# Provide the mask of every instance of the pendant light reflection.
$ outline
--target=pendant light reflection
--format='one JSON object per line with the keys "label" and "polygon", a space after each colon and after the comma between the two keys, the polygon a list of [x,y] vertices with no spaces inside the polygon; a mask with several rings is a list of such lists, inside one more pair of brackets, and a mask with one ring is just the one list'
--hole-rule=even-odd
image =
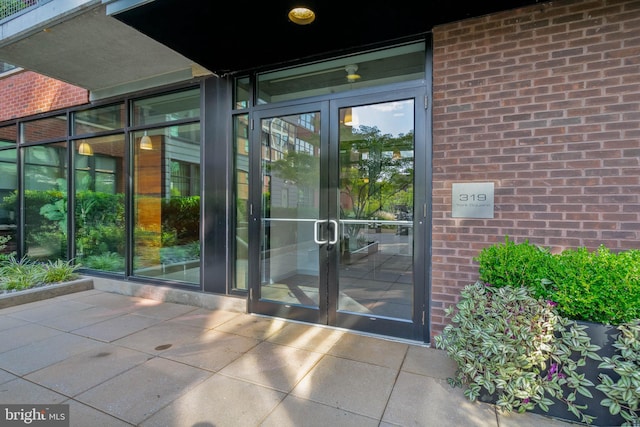
{"label": "pendant light reflection", "polygon": [[360,124],[359,119],[359,113],[358,115],[357,106],[355,109],[351,107],[344,109],[344,118],[343,122],[345,126],[358,128]]}
{"label": "pendant light reflection", "polygon": [[80,155],[89,156],[93,156],[93,150],[91,146],[88,142],[84,141],[83,141],[79,144],[78,149],[78,154]]}
{"label": "pendant light reflection", "polygon": [[148,135],[146,130],[144,134],[141,139],[139,144],[139,148],[142,150],[152,150],[153,146],[151,138]]}

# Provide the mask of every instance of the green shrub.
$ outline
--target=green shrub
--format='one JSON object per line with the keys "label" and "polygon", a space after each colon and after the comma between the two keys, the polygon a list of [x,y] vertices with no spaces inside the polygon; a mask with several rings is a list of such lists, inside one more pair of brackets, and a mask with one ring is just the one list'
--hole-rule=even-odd
{"label": "green shrub", "polygon": [[598,250],[591,252],[585,248],[567,249],[559,254],[553,254],[548,250],[527,242],[517,244],[511,241],[507,237],[504,244],[497,244],[483,249],[475,260],[479,263],[479,279],[496,287],[510,286],[530,288],[534,297],[556,302],[558,311],[561,315],[574,320],[588,321],[606,324],[617,325],[640,318],[640,250],[631,250],[614,253],[602,245]]}

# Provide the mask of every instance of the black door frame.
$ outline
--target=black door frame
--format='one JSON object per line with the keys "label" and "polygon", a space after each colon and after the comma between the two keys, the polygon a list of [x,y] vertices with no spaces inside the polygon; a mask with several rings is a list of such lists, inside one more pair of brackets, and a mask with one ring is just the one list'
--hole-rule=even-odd
{"label": "black door frame", "polygon": [[[427,87],[423,84],[394,90],[383,90],[352,96],[344,95],[328,100],[262,108],[254,113],[251,146],[251,197],[250,233],[252,244],[249,251],[250,265],[248,311],[257,313],[314,323],[318,323],[414,341],[429,341],[429,310],[428,306],[431,214],[430,204],[431,192],[431,182],[428,178],[431,172],[431,142],[427,132],[429,125]],[[339,134],[339,108],[414,98],[414,153],[415,159],[414,194],[414,295],[412,319],[403,325],[396,319],[373,318],[337,312],[338,268],[328,268],[338,266],[338,250],[328,251],[321,247],[320,272],[320,305],[314,314],[308,309],[261,302],[259,297],[260,283],[260,251],[260,232],[261,193],[260,172],[261,163],[260,119],[300,113],[307,111],[319,111],[321,115],[321,169],[325,171],[321,188],[321,198],[326,204],[320,208],[331,214],[337,212],[337,203],[331,189],[337,188],[339,179],[337,170],[339,150],[336,146]]]}

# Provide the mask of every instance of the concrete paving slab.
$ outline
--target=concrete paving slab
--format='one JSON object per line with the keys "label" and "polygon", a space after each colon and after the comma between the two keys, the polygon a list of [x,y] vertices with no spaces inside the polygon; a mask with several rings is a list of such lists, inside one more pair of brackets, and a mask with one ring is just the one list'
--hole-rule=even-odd
{"label": "concrete paving slab", "polygon": [[397,373],[398,372],[392,369],[367,363],[325,355],[319,362],[300,382],[292,391],[292,395],[372,418],[380,419],[392,390]]}
{"label": "concrete paving slab", "polygon": [[197,327],[176,323],[161,322],[153,325],[114,341],[112,343],[125,347],[145,352],[151,354],[158,354],[169,349],[178,347],[186,343],[191,343],[198,342],[200,337],[207,331]]}
{"label": "concrete paving slab", "polygon": [[286,397],[282,403],[260,424],[260,427],[325,427],[329,426],[352,427],[377,427],[380,422],[376,419],[370,418],[341,409],[336,408],[290,395]]}
{"label": "concrete paving slab", "polygon": [[0,331],[11,329],[21,326],[25,324],[25,321],[23,320],[6,315],[2,315],[4,316],[0,316]]}
{"label": "concrete paving slab", "polygon": [[75,399],[83,403],[103,411],[132,424],[139,424],[210,376],[210,372],[164,359],[154,358],[119,375],[79,395]]}
{"label": "concrete paving slab", "polygon": [[222,310],[211,310],[199,308],[197,309],[176,317],[169,320],[169,322],[173,322],[182,323],[205,329],[212,329],[239,316],[245,316],[245,314]]}
{"label": "concrete paving slab", "polygon": [[3,383],[0,387],[0,401],[3,404],[56,404],[61,403],[67,399],[67,397],[34,383],[25,380],[21,378],[16,379]]}
{"label": "concrete paving slab", "polygon": [[266,418],[281,401],[285,397],[285,393],[219,374],[214,375],[181,396],[141,424],[142,427],[174,426],[230,427],[240,427],[259,426],[261,421]]}
{"label": "concrete paving slab", "polygon": [[37,324],[28,323],[23,320],[23,325],[15,327],[11,329],[0,331],[0,354],[35,342],[44,339],[61,334],[63,332]]}
{"label": "concrete paving slab", "polygon": [[62,403],[69,404],[69,415],[70,427],[130,427],[134,425],[126,422],[125,422],[96,409],[73,400],[68,400]]}
{"label": "concrete paving slab", "polygon": [[433,348],[428,348],[417,346],[411,346],[408,350],[406,358],[402,366],[402,371],[428,376],[445,380],[450,377],[454,377],[457,367],[456,363],[451,359],[445,351]]}
{"label": "concrete paving slab", "polygon": [[0,369],[0,384],[2,384],[13,380],[19,377],[15,376],[17,375],[12,374],[9,372],[2,369]]}
{"label": "concrete paving slab", "polygon": [[83,292],[75,301],[83,302],[89,304],[113,309],[118,311],[123,314],[132,312],[138,309],[141,305],[146,304],[148,300],[139,297],[123,295],[108,292],[92,293],[86,294]]}
{"label": "concrete paving slab", "polygon": [[37,322],[46,321],[50,319],[55,319],[56,317],[84,310],[85,310],[94,306],[74,300],[59,300],[50,300],[49,304],[30,307],[20,311],[15,312],[11,316],[15,318],[31,322]]}
{"label": "concrete paving slab", "polygon": [[234,361],[221,370],[220,373],[288,393],[317,362],[321,358],[322,354],[292,347],[280,345],[268,342],[262,342]]}
{"label": "concrete paving slab", "polygon": [[344,334],[328,351],[327,353],[335,356],[373,364],[394,369],[399,369],[405,357],[408,348],[407,344],[354,334]]}
{"label": "concrete paving slab", "polygon": [[291,322],[275,333],[266,339],[270,342],[285,345],[307,350],[325,353],[332,349],[336,344],[345,334],[345,332],[334,329],[319,327],[309,328],[308,324],[295,323]]}
{"label": "concrete paving slab", "polygon": [[[53,364],[79,353],[86,351],[100,345],[95,341],[87,338],[69,334],[59,334],[3,353],[0,357],[0,368],[21,376]],[[41,356],[46,354],[46,358]]]}
{"label": "concrete paving slab", "polygon": [[72,356],[64,360],[27,375],[26,379],[44,386],[67,396],[73,397],[98,385],[134,367],[144,363],[152,357],[144,353],[110,344],[97,343],[98,345],[90,350]]}
{"label": "concrete paving slab", "polygon": [[160,319],[132,314],[126,314],[97,323],[75,330],[73,333],[105,342],[111,342],[119,339],[161,322]]}
{"label": "concrete paving slab", "polygon": [[152,317],[166,320],[192,312],[198,309],[197,307],[181,304],[171,303],[152,300],[145,300],[145,304],[140,304],[140,307],[136,309],[136,314],[139,315]]}
{"label": "concrete paving slab", "polygon": [[97,306],[91,306],[90,308],[77,312],[69,313],[46,321],[46,325],[63,331],[72,331],[101,322],[110,319],[121,316],[123,314],[113,309]]}
{"label": "concrete paving slab", "polygon": [[216,330],[227,332],[258,339],[266,339],[274,334],[284,327],[288,323],[284,321],[277,319],[251,315],[243,315],[234,318],[216,327]]}
{"label": "concrete paving slab", "polygon": [[396,383],[381,421],[393,425],[422,427],[441,426],[455,426],[498,427],[497,417],[493,405],[469,402],[464,396],[461,389],[453,389],[445,380],[404,372],[400,372]]}
{"label": "concrete paving slab", "polygon": [[165,358],[193,366],[212,371],[218,371],[223,368],[260,343],[261,341],[256,339],[214,330],[208,330],[200,338],[198,342],[184,344],[177,347],[173,347],[163,352],[161,356]]}

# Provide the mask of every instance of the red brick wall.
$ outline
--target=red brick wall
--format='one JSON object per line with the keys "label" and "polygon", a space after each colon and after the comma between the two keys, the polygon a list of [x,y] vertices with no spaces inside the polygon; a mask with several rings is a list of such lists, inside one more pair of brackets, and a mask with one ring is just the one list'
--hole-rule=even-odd
{"label": "red brick wall", "polygon": [[[559,251],[565,248],[587,247],[593,250],[602,244],[614,250],[640,248],[640,1],[575,0],[547,3],[439,26],[434,29],[433,170],[432,335],[438,334],[446,322],[443,308],[456,302],[460,288],[477,280],[477,264],[472,260],[482,248],[505,239],[505,234],[518,242],[526,240]],[[493,219],[473,219],[451,218],[451,188],[453,182],[493,182],[495,186],[495,215]]]}
{"label": "red brick wall", "polygon": [[24,71],[0,79],[0,122],[11,119],[18,118],[68,107],[89,103],[89,94],[87,90],[69,84],[29,71]]}

